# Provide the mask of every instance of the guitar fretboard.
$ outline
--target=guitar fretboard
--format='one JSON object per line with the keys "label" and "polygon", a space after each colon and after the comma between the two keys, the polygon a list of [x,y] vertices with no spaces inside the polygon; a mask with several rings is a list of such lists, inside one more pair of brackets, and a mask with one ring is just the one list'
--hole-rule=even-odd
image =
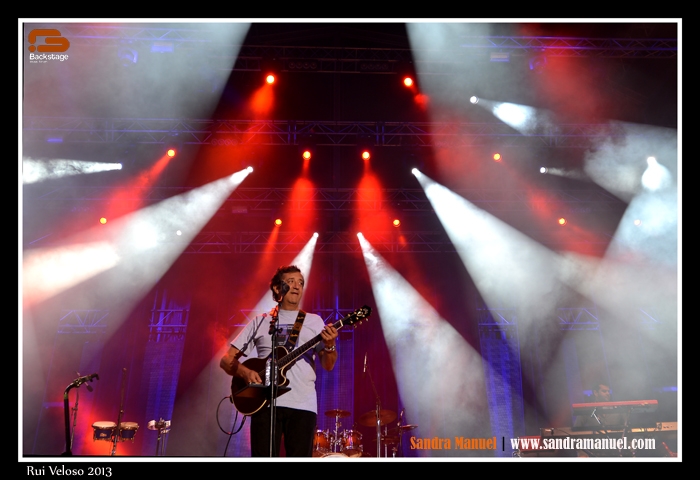
{"label": "guitar fretboard", "polygon": [[[321,335],[319,334],[299,347],[281,358],[279,361],[280,366],[283,367],[292,362],[305,353],[305,352],[314,347],[321,341]],[[352,314],[351,316],[345,318],[338,321],[333,324],[334,328],[339,329],[345,324],[343,322],[351,317],[356,316],[356,314]]]}

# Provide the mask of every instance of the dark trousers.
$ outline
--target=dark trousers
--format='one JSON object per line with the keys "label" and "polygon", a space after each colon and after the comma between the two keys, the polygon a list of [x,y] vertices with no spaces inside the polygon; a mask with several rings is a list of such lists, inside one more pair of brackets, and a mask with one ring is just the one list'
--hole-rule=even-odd
{"label": "dark trousers", "polygon": [[[276,407],[276,413],[274,450],[272,456],[279,457],[280,451],[281,439],[284,438],[284,449],[287,457],[312,457],[313,443],[316,426],[317,415],[313,412],[282,407]],[[251,450],[251,457],[270,457],[270,448],[269,444],[270,432],[270,406],[262,409],[251,416],[250,432]]]}

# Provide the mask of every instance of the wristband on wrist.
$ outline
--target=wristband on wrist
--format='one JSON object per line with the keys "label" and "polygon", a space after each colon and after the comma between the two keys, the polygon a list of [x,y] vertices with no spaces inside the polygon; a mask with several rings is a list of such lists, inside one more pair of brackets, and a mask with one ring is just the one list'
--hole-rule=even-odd
{"label": "wristband on wrist", "polygon": [[336,347],[337,346],[333,345],[330,347],[324,347],[324,351],[328,352],[332,352],[336,351]]}

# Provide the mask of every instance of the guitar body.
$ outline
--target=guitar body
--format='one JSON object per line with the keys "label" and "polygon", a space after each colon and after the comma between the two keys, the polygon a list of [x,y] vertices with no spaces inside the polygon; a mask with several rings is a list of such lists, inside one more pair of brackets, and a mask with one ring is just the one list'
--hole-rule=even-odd
{"label": "guitar body", "polygon": [[[262,381],[262,385],[247,385],[244,380],[238,377],[232,377],[231,390],[231,398],[237,410],[244,415],[252,415],[265,406],[270,401],[270,385],[266,386],[267,380],[265,371],[267,362],[270,357],[265,358],[251,358],[241,364],[258,373]],[[278,390],[277,397],[289,391],[289,381],[283,373],[302,355],[307,351],[315,347],[321,340],[321,335],[319,334],[313,338],[290,352],[283,346],[276,347],[275,353],[278,367],[277,382]],[[371,315],[371,309],[366,305],[334,323],[334,328],[339,329],[347,325],[358,326]]]}
{"label": "guitar body", "polygon": [[[255,386],[251,387],[246,391],[240,394],[237,393],[247,386],[246,381],[239,377],[232,377],[232,382],[231,389],[233,396],[233,402],[237,410],[244,415],[252,415],[262,408],[269,402],[270,396],[270,386],[263,386],[267,383],[266,372],[266,364],[270,356],[263,358],[251,358],[242,363],[246,367],[258,373],[262,381],[262,386]],[[288,387],[289,381],[284,375],[284,371],[294,363],[291,363],[280,368],[278,372],[277,383],[278,387]],[[281,346],[276,348],[276,358],[279,359],[284,357],[288,352],[285,347]],[[286,393],[286,390],[278,395]]]}

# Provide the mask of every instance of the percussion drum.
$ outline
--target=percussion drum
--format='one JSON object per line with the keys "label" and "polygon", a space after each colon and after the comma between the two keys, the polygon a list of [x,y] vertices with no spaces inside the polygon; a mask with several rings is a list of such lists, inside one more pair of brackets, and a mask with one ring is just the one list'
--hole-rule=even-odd
{"label": "percussion drum", "polygon": [[93,433],[93,441],[99,440],[110,441],[113,436],[115,432],[116,427],[116,423],[104,421],[92,423]]}
{"label": "percussion drum", "polygon": [[323,454],[321,458],[340,459],[349,457],[345,454],[341,453],[332,452],[330,453]]}
{"label": "percussion drum", "polygon": [[132,440],[133,441],[137,430],[138,430],[139,426],[136,422],[122,422],[120,424],[119,435],[122,440]]}
{"label": "percussion drum", "polygon": [[362,439],[362,435],[360,432],[353,430],[344,430],[342,437],[342,447],[341,452],[345,454],[349,457],[358,457],[362,456],[363,448],[361,444]]}
{"label": "percussion drum", "polygon": [[314,436],[312,457],[323,457],[330,452],[329,432],[317,429]]}

